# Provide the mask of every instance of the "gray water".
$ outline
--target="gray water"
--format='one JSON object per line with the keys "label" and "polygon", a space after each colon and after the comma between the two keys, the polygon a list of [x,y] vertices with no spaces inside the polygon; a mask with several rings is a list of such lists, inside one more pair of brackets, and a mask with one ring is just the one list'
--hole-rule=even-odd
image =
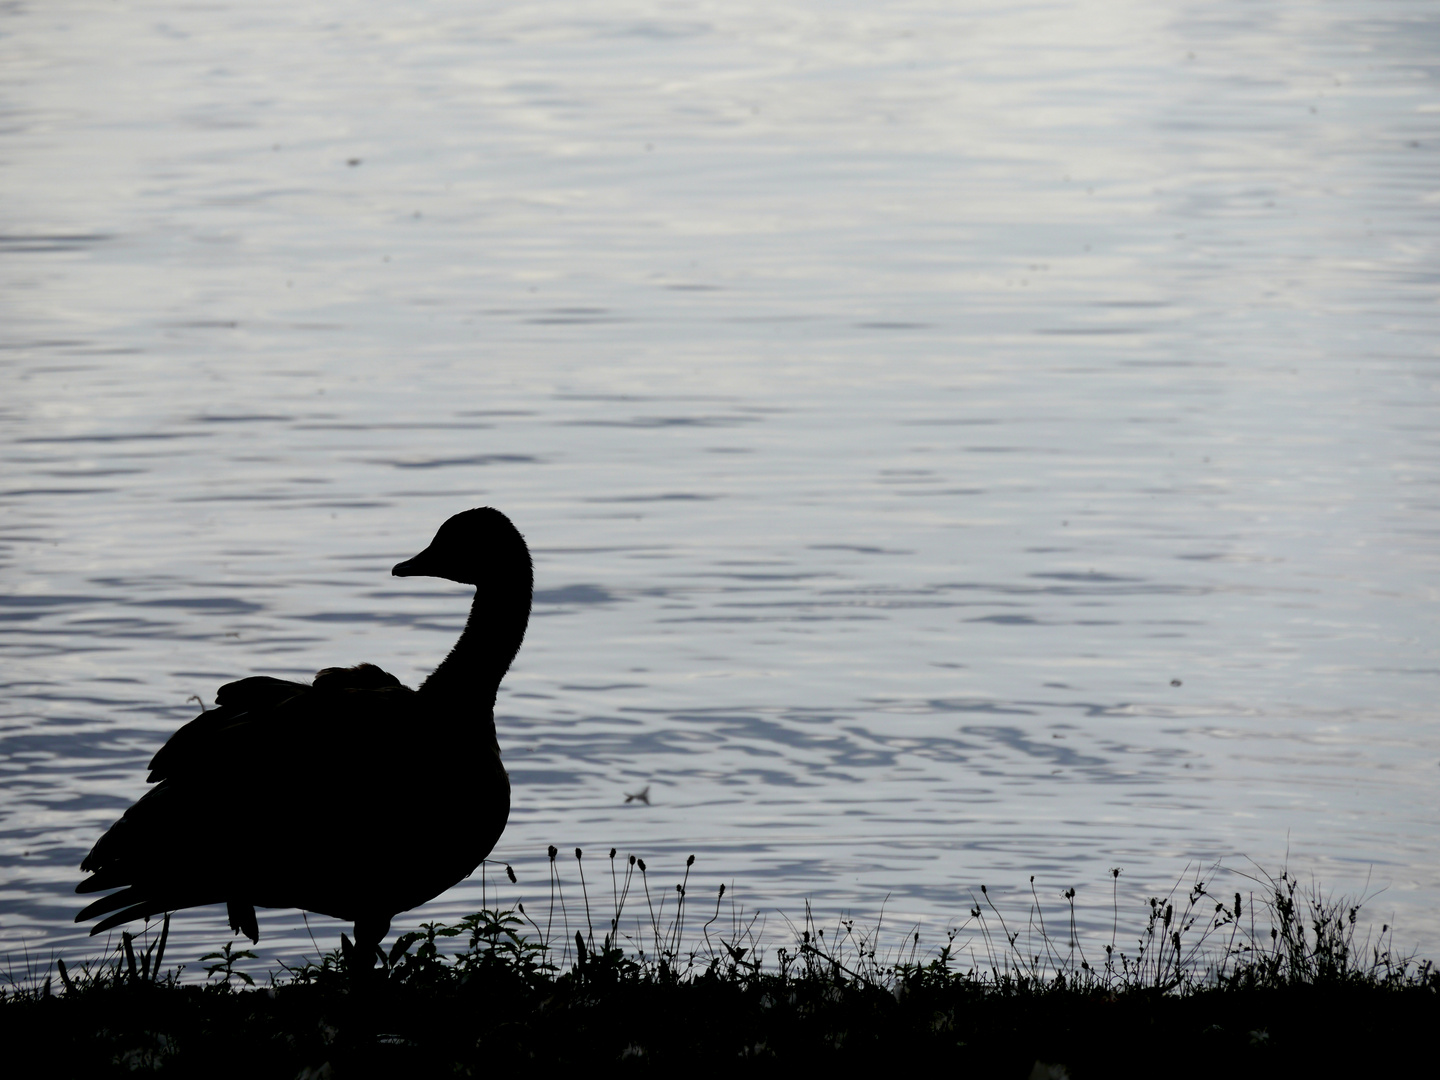
{"label": "gray water", "polygon": [[[53,3],[0,8],[0,530],[1,949],[78,956],[99,950],[71,923],[78,861],[143,787],[143,763],[225,681],[372,660],[414,685],[459,633],[468,595],[450,583],[388,577],[454,511],[490,503],[515,519],[537,556],[536,618],[498,706],[515,810],[494,858],[521,876],[501,901],[546,897],[545,845],[644,855],[663,891],[691,852],[696,896],[725,881],[748,910],[876,913],[935,932],[968,909],[971,889],[1078,888],[1082,914],[1109,927],[1111,866],[1130,900],[1211,865],[1289,867],[1340,891],[1379,890],[1369,908],[1422,950],[1440,949],[1440,729],[1436,723],[1440,478],[1440,11],[1425,3],[796,4],[792,3]],[[296,912],[261,912],[266,956],[315,952]],[[378,766],[464,777],[445,747],[401,743]],[[228,936],[220,910],[178,916],[179,961]],[[479,907],[479,874],[396,926]],[[215,763],[216,798],[245,798],[245,780]],[[311,919],[319,946],[334,946],[339,924]]]}

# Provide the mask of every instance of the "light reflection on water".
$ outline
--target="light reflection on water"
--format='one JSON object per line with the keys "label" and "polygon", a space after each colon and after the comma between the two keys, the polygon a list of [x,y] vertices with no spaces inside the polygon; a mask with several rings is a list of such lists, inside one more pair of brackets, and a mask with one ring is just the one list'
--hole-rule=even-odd
{"label": "light reflection on water", "polygon": [[[441,657],[464,620],[464,590],[386,576],[453,511],[489,502],[515,518],[538,558],[537,617],[499,706],[516,807],[498,852],[538,899],[546,844],[637,852],[666,874],[694,851],[702,891],[724,879],[762,910],[887,909],[901,919],[962,914],[973,886],[1075,885],[1108,925],[1108,867],[1142,893],[1199,860],[1290,862],[1335,887],[1389,886],[1374,904],[1432,952],[1439,944],[1435,723],[1437,518],[1436,17],[1408,5],[911,7],[527,4],[485,10],[436,2],[420,10],[62,6],[4,10],[0,370],[4,372],[3,804],[0,939],[74,951],[75,866],[94,838],[140,791],[147,757],[222,681],[372,659],[413,683]],[[293,913],[262,913],[262,944],[284,956],[313,947]],[[441,747],[398,745],[402,766],[463,773]],[[176,923],[182,948],[215,938],[223,918],[207,910]],[[471,880],[412,919],[474,909],[481,887]],[[217,762],[217,797],[244,797]],[[622,801],[650,784],[653,806]]]}

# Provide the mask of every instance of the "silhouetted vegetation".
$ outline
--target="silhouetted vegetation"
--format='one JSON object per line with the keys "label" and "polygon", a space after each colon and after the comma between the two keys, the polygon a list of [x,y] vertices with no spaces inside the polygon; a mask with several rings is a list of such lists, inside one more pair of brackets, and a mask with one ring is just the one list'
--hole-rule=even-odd
{"label": "silhouetted vegetation", "polygon": [[1359,1053],[1380,1073],[1429,1065],[1428,1035],[1440,1020],[1440,978],[1430,963],[1395,954],[1388,925],[1372,941],[1361,934],[1360,901],[1329,896],[1288,874],[1252,876],[1253,889],[1217,897],[1202,880],[1147,901],[1139,929],[1123,937],[1117,887],[1110,941],[1091,945],[1077,929],[1073,888],[1047,907],[1032,880],[1028,910],[1003,911],[983,886],[964,916],[932,943],[919,930],[817,922],[808,908],[778,947],[768,948],[760,920],[727,901],[723,886],[700,901],[690,898],[692,856],[674,890],[651,887],[643,859],[610,860],[608,881],[586,880],[580,850],[571,883],[562,882],[557,849],[551,848],[550,905],[542,916],[523,907],[483,909],[453,924],[427,923],[366,958],[351,943],[311,962],[273,972],[264,988],[238,966],[254,956],[231,945],[202,957],[203,984],[162,968],[169,917],[143,947],[128,933],[105,962],[55,970],[0,994],[4,1036],[13,1055],[28,1047],[62,1076],[161,1071],[164,1075],[245,1076],[480,1075],[505,1066],[620,1064],[706,1071],[764,1060],[831,1066],[933,1065],[985,1077],[1136,1076],[1207,1069],[1229,1074],[1332,1072],[1342,1052]]}

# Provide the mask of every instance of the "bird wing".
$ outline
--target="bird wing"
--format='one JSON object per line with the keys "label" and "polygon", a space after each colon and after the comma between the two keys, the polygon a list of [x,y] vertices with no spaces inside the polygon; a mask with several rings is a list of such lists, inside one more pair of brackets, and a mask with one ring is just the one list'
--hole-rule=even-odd
{"label": "bird wing", "polygon": [[[216,693],[217,708],[208,710],[175,732],[150,761],[147,782],[154,783],[179,775],[215,770],[227,756],[269,736],[276,724],[303,726],[333,711],[333,697],[346,691],[403,688],[399,679],[375,665],[367,663],[348,668],[325,668],[316,675],[313,685],[260,675],[225,684]],[[302,729],[276,733],[282,742],[293,742],[305,734]],[[318,710],[305,705],[321,705]]]}
{"label": "bird wing", "polygon": [[374,752],[373,734],[399,726],[403,731],[415,694],[391,675],[369,664],[321,671],[312,685],[261,676],[226,684],[217,692],[217,705],[177,731],[150,762],[150,782],[159,782],[124,813],[98,841],[80,867],[92,875],[76,888],[83,893],[122,889],[91,904],[76,918],[79,922],[121,907],[127,909],[102,921],[97,931],[130,919],[176,908],[231,900],[235,877],[254,879],[269,859],[284,864],[301,857],[292,834],[300,823],[328,818],[344,801],[334,797],[362,754]]}
{"label": "bird wing", "polygon": [[282,703],[311,691],[310,685],[263,676],[257,676],[229,683],[221,687],[216,696],[217,708],[207,710],[175,732],[150,761],[147,782],[152,783],[189,771],[205,760],[213,760],[214,753],[242,727],[255,721]]}

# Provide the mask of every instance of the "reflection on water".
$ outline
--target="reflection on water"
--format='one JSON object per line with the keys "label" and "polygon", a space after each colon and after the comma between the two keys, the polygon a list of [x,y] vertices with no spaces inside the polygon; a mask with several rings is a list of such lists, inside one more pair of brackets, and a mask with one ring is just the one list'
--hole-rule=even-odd
{"label": "reflection on water", "polygon": [[[546,843],[637,851],[660,869],[697,852],[696,871],[762,908],[887,908],[903,919],[960,913],[973,886],[1049,882],[1104,905],[1110,865],[1142,892],[1196,860],[1283,859],[1337,887],[1389,886],[1374,904],[1432,952],[1440,943],[1436,725],[1437,438],[1435,198],[1440,20],[1419,5],[985,6],[533,4],[488,8],[439,1],[411,11],[371,6],[6,8],[1,14],[0,304],[3,714],[0,940],[75,951],[76,864],[97,835],[140,791],[148,755],[225,680],[374,660],[413,683],[441,657],[463,623],[464,590],[386,575],[454,511],[490,502],[520,524],[538,557],[537,617],[499,705],[516,806],[497,855],[539,896]],[[261,943],[283,953],[314,949],[295,913],[266,914]],[[464,772],[439,746],[397,745],[391,766]],[[181,943],[224,933],[218,908],[176,921]],[[470,880],[416,918],[477,907],[481,885]],[[217,762],[217,792],[245,793]]]}

